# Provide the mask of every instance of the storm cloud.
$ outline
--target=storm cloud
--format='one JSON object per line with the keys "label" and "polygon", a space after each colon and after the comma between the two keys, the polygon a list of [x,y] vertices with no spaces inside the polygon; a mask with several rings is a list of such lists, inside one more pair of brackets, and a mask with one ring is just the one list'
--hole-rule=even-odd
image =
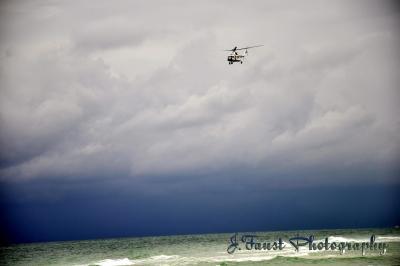
{"label": "storm cloud", "polygon": [[[380,1],[304,1],[295,3],[287,1],[254,1],[250,3],[226,1],[126,1],[115,2],[103,1],[77,3],[53,1],[10,2],[1,4],[0,79],[1,84],[0,99],[1,176],[3,180],[33,179],[46,177],[73,178],[89,176],[128,177],[164,176],[231,171],[237,167],[279,175],[319,169],[352,169],[354,181],[364,177],[365,169],[393,169],[397,172],[400,139],[399,100],[400,69],[398,8],[392,2]],[[249,50],[249,56],[243,65],[227,65],[225,49],[256,44],[265,44],[260,48]],[[395,182],[397,175],[386,177],[372,176],[375,181]],[[320,183],[329,178],[319,175]]]}
{"label": "storm cloud", "polygon": [[[399,225],[400,79],[400,17],[398,5],[391,1],[210,1],[35,1],[1,1],[0,10],[0,242],[22,242],[170,234],[323,228],[385,227]],[[264,46],[250,50],[243,64],[228,65],[225,49],[259,44]]]}

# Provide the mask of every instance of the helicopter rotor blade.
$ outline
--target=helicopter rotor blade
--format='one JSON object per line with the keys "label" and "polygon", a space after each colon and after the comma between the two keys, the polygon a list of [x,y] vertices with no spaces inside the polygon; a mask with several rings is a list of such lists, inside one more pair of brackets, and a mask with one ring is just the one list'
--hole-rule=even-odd
{"label": "helicopter rotor blade", "polygon": [[259,47],[263,46],[265,45],[258,45],[254,46],[250,46],[241,48],[237,48],[236,50],[247,50],[247,49]]}
{"label": "helicopter rotor blade", "polygon": [[233,49],[223,50],[226,51],[230,51],[234,52],[234,51],[238,50],[236,45]]}
{"label": "helicopter rotor blade", "polygon": [[263,45],[256,45],[254,46],[250,46],[241,48],[237,48],[237,47],[236,45],[233,49],[223,50],[225,51],[229,51],[234,52],[240,50],[245,50],[258,47],[265,46]]}

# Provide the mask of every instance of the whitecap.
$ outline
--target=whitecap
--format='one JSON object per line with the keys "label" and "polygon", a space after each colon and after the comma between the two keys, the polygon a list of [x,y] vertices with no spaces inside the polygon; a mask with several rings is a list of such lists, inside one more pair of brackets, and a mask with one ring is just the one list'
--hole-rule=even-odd
{"label": "whitecap", "polygon": [[122,259],[108,259],[102,260],[98,262],[94,263],[94,265],[101,266],[121,266],[130,265],[134,265],[134,262],[128,259],[129,258],[124,258]]}

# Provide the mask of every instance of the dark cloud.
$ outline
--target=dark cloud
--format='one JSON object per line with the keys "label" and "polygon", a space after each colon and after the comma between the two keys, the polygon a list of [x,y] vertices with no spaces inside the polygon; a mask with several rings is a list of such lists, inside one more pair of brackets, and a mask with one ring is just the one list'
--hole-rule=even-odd
{"label": "dark cloud", "polygon": [[[122,2],[118,4],[106,2],[84,2],[78,6],[69,2],[36,2],[30,3],[6,3],[2,5],[0,53],[1,111],[0,129],[1,153],[1,175],[4,180],[25,178],[102,176],[117,177],[122,174],[135,180],[156,175],[174,176],[199,171],[227,171],[236,165],[262,172],[268,169],[279,175],[316,169],[334,169],[349,165],[361,169],[366,165],[374,165],[376,169],[393,168],[398,162],[399,147],[398,88],[400,73],[398,23],[397,11],[391,10],[389,2],[357,1],[337,1],[326,3],[307,1],[300,4],[258,1],[247,4],[236,2],[204,2],[188,3],[179,1],[163,2]],[[245,64],[228,66],[223,50],[238,45],[260,44],[266,46],[252,50]],[[328,182],[327,177],[321,176],[320,182]],[[384,179],[394,181],[397,175]],[[353,179],[363,178],[355,173]]]}

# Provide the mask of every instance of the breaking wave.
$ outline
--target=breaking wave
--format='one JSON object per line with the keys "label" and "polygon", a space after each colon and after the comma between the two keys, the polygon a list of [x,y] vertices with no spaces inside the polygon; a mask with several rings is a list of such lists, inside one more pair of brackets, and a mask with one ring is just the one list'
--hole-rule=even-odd
{"label": "breaking wave", "polygon": [[[303,260],[333,260],[338,259],[342,260],[361,259],[366,259],[359,251],[349,256],[341,256],[337,251],[329,252],[318,250],[310,250],[306,247],[300,247],[299,252],[297,252],[293,249],[287,248],[282,250],[270,251],[260,250],[262,251],[248,250],[239,250],[233,254],[228,254],[222,251],[211,254],[204,254],[202,255],[193,253],[192,257],[190,253],[187,255],[158,255],[135,259],[125,258],[117,258],[100,260],[86,264],[82,264],[82,266],[115,266],[138,265],[195,265],[199,264],[222,265],[226,262],[242,263],[249,262],[256,262],[276,260],[282,261]],[[332,236],[328,237],[328,242],[369,242],[370,238],[365,237],[361,238],[351,238],[340,236]],[[377,236],[375,242],[400,242],[400,236]],[[376,257],[379,257],[379,253],[373,254],[368,254],[369,259]],[[286,247],[291,244],[285,242]],[[323,240],[313,240],[316,241],[325,241]]]}

